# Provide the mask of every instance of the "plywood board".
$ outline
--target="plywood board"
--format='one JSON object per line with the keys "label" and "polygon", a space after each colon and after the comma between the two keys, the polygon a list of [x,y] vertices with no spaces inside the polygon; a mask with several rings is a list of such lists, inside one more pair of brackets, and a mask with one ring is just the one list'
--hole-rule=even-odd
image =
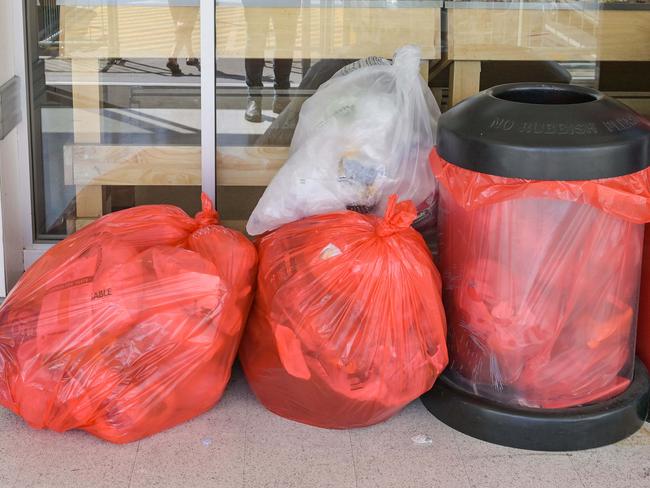
{"label": "plywood board", "polygon": [[[312,58],[316,59],[335,58],[355,59],[372,55],[390,57],[398,47],[408,43],[421,45],[424,59],[438,59],[440,55],[440,8],[430,6],[417,8],[347,7],[274,8],[231,6],[216,6],[217,58]],[[65,57],[94,58],[200,57],[199,7],[104,5],[100,6],[61,6],[61,20],[63,31],[61,42],[61,55]]]}
{"label": "plywood board", "polygon": [[449,59],[456,60],[519,60],[594,61],[599,60],[644,61],[650,60],[650,10],[627,10],[623,11],[607,10],[584,10],[486,9],[458,8],[448,10],[448,37]]}

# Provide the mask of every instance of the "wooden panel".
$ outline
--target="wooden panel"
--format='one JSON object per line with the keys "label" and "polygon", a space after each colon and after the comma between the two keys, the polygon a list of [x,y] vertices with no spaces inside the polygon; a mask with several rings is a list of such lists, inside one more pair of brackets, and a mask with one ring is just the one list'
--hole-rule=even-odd
{"label": "wooden panel", "polygon": [[[78,231],[97,220],[96,218],[71,218],[66,221],[68,235]],[[246,228],[247,220],[224,220],[220,222],[223,226],[239,231],[248,236],[246,232]]]}
{"label": "wooden panel", "polygon": [[[373,55],[391,57],[396,48],[408,43],[421,45],[424,59],[438,59],[440,55],[440,8],[362,8],[354,7],[268,8],[233,6],[217,6],[217,52],[219,58],[272,57],[300,59],[305,58],[357,58]],[[117,57],[183,57],[200,56],[200,29],[198,19],[198,7],[105,5],[82,7],[61,6],[61,20],[64,34],[61,40],[61,56],[68,57],[105,58]]]}
{"label": "wooden panel", "polygon": [[66,221],[66,229],[68,234],[71,234],[80,230],[94,222],[98,218],[68,218]]}
{"label": "wooden panel", "polygon": [[[239,6],[218,6],[217,11],[217,57],[224,58],[265,57],[294,58],[343,58],[354,59],[371,55],[391,57],[396,49],[405,44],[416,44],[422,47],[424,59],[440,59],[440,8],[364,8],[360,7],[290,8],[246,8]],[[273,22],[273,30],[268,28]],[[269,30],[271,35],[264,36]]]}
{"label": "wooden panel", "polygon": [[450,92],[449,94],[450,106],[455,105],[461,101],[479,92],[480,86],[481,61],[454,61],[451,66],[450,73]]}
{"label": "wooden panel", "polygon": [[[78,186],[102,185],[201,186],[201,148],[196,146],[123,146],[101,145],[74,145],[65,147],[65,164],[71,168],[72,183]],[[220,186],[266,186],[288,157],[288,147],[221,147],[217,152],[217,181]]]}
{"label": "wooden panel", "polygon": [[264,147],[219,147],[217,153],[217,184],[221,186],[267,186],[277,172],[288,158],[289,147],[274,147],[266,146]]}
{"label": "wooden panel", "polygon": [[61,6],[60,12],[62,29],[61,48],[61,56],[66,57],[108,58],[113,57],[160,57],[165,58],[173,56],[174,50],[180,48],[183,52],[175,54],[181,57],[200,57],[200,37],[199,6],[190,7],[107,5],[98,6]]}
{"label": "wooden panel", "polygon": [[456,60],[528,60],[585,61],[604,60],[637,61],[650,60],[650,11],[581,10],[469,9],[449,9],[448,16],[448,33],[449,58]]}
{"label": "wooden panel", "polygon": [[71,158],[74,185],[162,185],[201,186],[201,148],[197,146],[151,146],[97,145],[75,145],[66,152]]}
{"label": "wooden panel", "polygon": [[93,218],[101,216],[103,212],[102,186],[86,185],[77,185],[76,190],[76,217]]}
{"label": "wooden panel", "polygon": [[76,143],[95,143],[101,140],[100,90],[99,83],[99,65],[96,59],[83,59],[73,58],[71,62],[71,74],[74,81],[72,87],[73,127],[74,139]]}
{"label": "wooden panel", "polygon": [[[75,143],[83,143],[92,144],[101,142],[100,88],[98,82],[99,73],[98,60],[73,58],[71,62],[71,70],[72,78],[75,82],[72,87],[73,125],[73,134]],[[94,218],[103,215],[103,194],[102,187],[85,183],[76,185],[76,218]],[[71,166],[64,163],[64,178],[68,179]],[[72,181],[74,185],[74,175]]]}

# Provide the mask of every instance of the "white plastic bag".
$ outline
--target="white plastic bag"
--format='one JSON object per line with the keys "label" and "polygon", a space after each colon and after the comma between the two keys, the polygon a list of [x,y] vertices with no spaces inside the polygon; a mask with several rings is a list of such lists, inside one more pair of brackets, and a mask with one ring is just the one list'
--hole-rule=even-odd
{"label": "white plastic bag", "polygon": [[393,63],[379,58],[369,58],[345,67],[324,84],[303,104],[292,142],[289,158],[274,178],[258,203],[247,224],[248,234],[257,235],[308,216],[348,209],[356,209],[379,215],[383,215],[388,198],[392,193],[413,201],[421,214],[420,220],[432,217],[431,207],[435,201],[436,183],[428,162],[428,155],[435,143],[436,126],[440,111],[427,85],[419,74],[420,48],[406,45],[396,52]]}

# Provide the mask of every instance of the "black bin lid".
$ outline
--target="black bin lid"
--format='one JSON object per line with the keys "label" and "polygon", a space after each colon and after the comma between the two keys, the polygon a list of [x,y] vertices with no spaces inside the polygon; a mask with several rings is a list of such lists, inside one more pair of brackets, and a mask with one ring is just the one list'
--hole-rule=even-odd
{"label": "black bin lid", "polygon": [[585,180],[615,177],[640,171],[650,165],[650,123],[645,119],[621,103],[593,89],[565,84],[517,83],[496,86],[465,100],[442,115],[438,125],[438,153],[444,160],[466,169],[498,176],[539,180]]}

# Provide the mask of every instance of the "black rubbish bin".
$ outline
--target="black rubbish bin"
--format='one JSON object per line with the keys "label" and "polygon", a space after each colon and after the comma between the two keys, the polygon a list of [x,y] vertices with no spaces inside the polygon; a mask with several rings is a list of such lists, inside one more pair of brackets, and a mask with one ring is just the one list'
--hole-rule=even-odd
{"label": "black rubbish bin", "polygon": [[576,450],[612,443],[633,433],[642,425],[648,410],[648,374],[641,363],[633,361],[644,227],[650,218],[650,124],[631,109],[595,90],[570,85],[522,83],[496,86],[472,97],[443,114],[439,122],[438,146],[431,154],[431,165],[440,185],[439,234],[440,260],[449,333],[450,366],[423,401],[429,410],[443,422],[470,435],[503,445],[540,450]]}

